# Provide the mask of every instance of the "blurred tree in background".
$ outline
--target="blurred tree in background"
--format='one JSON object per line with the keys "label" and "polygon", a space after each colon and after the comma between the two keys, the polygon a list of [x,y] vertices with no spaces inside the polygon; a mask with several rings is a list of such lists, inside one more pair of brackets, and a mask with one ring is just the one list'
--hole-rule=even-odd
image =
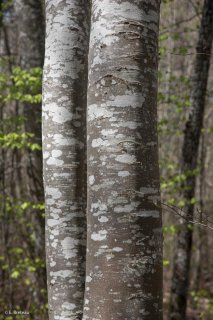
{"label": "blurred tree in background", "polygon": [[[1,187],[0,201],[1,229],[1,285],[2,291],[0,303],[1,310],[29,310],[35,319],[47,319],[46,290],[46,277],[44,253],[44,215],[41,147],[41,84],[44,49],[44,23],[42,1],[17,1],[1,1],[0,58],[0,100],[1,116],[0,129],[1,163],[0,177]],[[1,319],[5,319],[4,311],[0,316]],[[21,315],[16,319],[22,319]]]}

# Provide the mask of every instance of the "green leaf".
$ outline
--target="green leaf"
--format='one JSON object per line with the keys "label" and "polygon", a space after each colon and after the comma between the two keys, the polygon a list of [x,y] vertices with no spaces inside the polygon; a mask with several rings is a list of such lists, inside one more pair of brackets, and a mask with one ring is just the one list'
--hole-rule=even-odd
{"label": "green leaf", "polygon": [[170,263],[168,259],[163,259],[163,265],[164,267],[168,267]]}
{"label": "green leaf", "polygon": [[11,273],[11,278],[16,279],[20,276],[20,275],[19,271],[16,270]]}
{"label": "green leaf", "polygon": [[36,270],[37,269],[33,266],[29,266],[28,269],[30,272],[35,272]]}

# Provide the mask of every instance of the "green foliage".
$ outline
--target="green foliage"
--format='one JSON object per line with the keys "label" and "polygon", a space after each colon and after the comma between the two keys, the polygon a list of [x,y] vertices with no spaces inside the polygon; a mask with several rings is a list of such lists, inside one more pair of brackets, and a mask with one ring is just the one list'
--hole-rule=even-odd
{"label": "green foliage", "polygon": [[11,80],[11,85],[10,90],[5,98],[5,102],[10,102],[15,100],[18,101],[25,103],[36,104],[41,103],[42,98],[41,91],[41,86],[42,72],[41,68],[33,68],[29,70],[24,70],[19,67],[14,67],[13,70],[12,74],[9,78],[10,82]]}
{"label": "green foliage", "polygon": [[4,203],[6,212],[9,214],[13,214],[15,212],[18,219],[20,222],[20,219],[25,218],[26,220],[26,214],[27,210],[30,210],[31,214],[36,214],[42,216],[40,217],[44,217],[44,203],[33,203],[28,201],[7,197],[8,198],[4,198]]}
{"label": "green foliage", "polygon": [[[189,91],[190,81],[189,77],[188,77],[184,75],[178,75],[170,73],[165,74],[159,71],[158,75],[159,81],[161,83],[169,82],[170,91],[169,94],[163,91],[164,87],[160,91],[159,89],[158,98],[158,103],[161,104],[165,104],[169,105],[174,106],[174,111],[178,113],[185,111],[185,109],[190,107],[191,104],[190,99]],[[178,93],[176,88],[180,88],[181,92],[178,89]]]}
{"label": "green foliage", "polygon": [[[15,268],[13,268],[11,274],[10,273],[11,278],[15,279],[19,279],[17,278],[22,277],[22,281],[23,280],[25,285],[30,285],[32,281],[31,282],[31,277],[29,274],[29,277],[25,278],[23,278],[23,275],[36,272],[36,271],[40,269],[45,268],[45,261],[38,257],[34,259],[29,258],[31,257],[26,257],[26,254],[23,249],[22,252],[19,251],[19,253],[15,252],[13,248],[10,252],[11,255],[16,256],[16,259],[17,263]],[[21,249],[23,248],[19,248],[17,249]]]}
{"label": "green foliage", "polygon": [[163,234],[166,235],[170,235],[175,236],[173,235],[177,234],[178,230],[179,230],[179,226],[174,224],[169,224],[171,225],[164,225],[163,228]]}
{"label": "green foliage", "polygon": [[170,261],[167,259],[163,259],[163,267],[168,267],[170,265]]}
{"label": "green foliage", "polygon": [[[42,72],[41,68],[33,68],[29,70],[24,70],[19,67],[12,68],[12,74],[2,73],[0,75],[0,101],[2,105],[6,104],[7,108],[9,108],[11,103],[12,108],[14,108],[14,102],[20,102],[25,104],[25,108],[28,104],[32,105],[36,103],[35,108],[37,107],[36,105],[41,103],[41,86]],[[4,121],[1,125],[0,134],[0,147],[6,149],[28,149],[32,151],[36,151],[41,150],[41,146],[37,143],[34,142],[34,134],[24,130],[25,117],[22,115],[13,114],[15,115],[5,117]],[[35,121],[40,121],[40,119],[35,119]],[[5,63],[2,59],[2,64]]]}
{"label": "green foliage", "polygon": [[[179,208],[183,208],[188,202],[178,198],[180,193],[184,191],[189,189],[189,187],[187,183],[189,177],[196,176],[198,176],[200,172],[199,168],[192,170],[185,171],[184,173],[178,173],[178,166],[175,164],[162,159],[160,162],[160,167],[164,169],[166,169],[166,174],[165,176],[161,176],[161,191],[165,194],[166,194],[168,198],[167,203],[170,205],[175,205],[179,207]],[[196,198],[192,198],[189,203],[194,204],[198,203]]]}
{"label": "green foliage", "polygon": [[14,270],[13,272],[12,270],[11,277],[13,279],[17,279],[20,275],[19,271],[18,270]]}
{"label": "green foliage", "polygon": [[31,133],[23,132],[22,133],[16,132],[11,132],[6,134],[0,133],[0,146],[1,148],[12,149],[19,149],[26,148],[31,150],[32,151],[41,150],[41,146],[39,144],[29,141],[35,136]]}
{"label": "green foliage", "polygon": [[2,12],[3,12],[9,9],[13,4],[13,0],[4,0],[1,5],[2,7]]}
{"label": "green foliage", "polygon": [[[8,75],[7,73],[0,73],[0,100],[3,102],[8,102],[17,101],[25,103],[36,104],[41,103],[42,97],[41,92],[42,70],[41,68],[32,68],[28,70],[21,69],[20,67],[14,67],[12,70],[12,74]],[[1,63],[4,64],[6,60],[2,60]]]}
{"label": "green foliage", "polygon": [[172,3],[174,0],[164,0],[162,1],[164,4],[168,4],[167,5]]}
{"label": "green foliage", "polygon": [[[4,273],[3,287],[5,292],[12,290],[14,297],[14,301],[19,301],[20,305],[13,305],[13,310],[22,310],[23,306],[29,305],[29,309],[30,315],[13,314],[6,317],[2,312],[0,315],[0,320],[7,319],[23,320],[30,319],[44,319],[47,309],[47,295],[45,284],[38,282],[41,277],[43,282],[45,271],[45,261],[39,256],[38,249],[38,238],[37,228],[35,220],[44,225],[44,203],[31,203],[28,199],[18,199],[4,195],[11,193],[6,190],[0,197],[0,218],[4,223],[6,232],[1,236],[5,236],[9,232],[9,241],[6,249],[2,247],[0,253],[0,268]],[[29,70],[24,70],[19,67],[11,68],[11,61],[9,57],[0,58],[0,65],[1,69],[0,78],[0,111],[1,116],[0,133],[0,147],[3,154],[9,157],[15,155],[23,154],[27,151],[35,152],[42,149],[32,132],[26,132],[26,121],[23,110],[35,108],[41,108],[41,84],[42,72],[41,68],[33,68]],[[4,295],[0,300],[0,310],[7,310],[8,306],[7,297]],[[2,10],[8,10],[12,1],[4,1]],[[41,119],[35,119],[33,120],[40,125]],[[45,302],[39,306],[37,300]],[[20,298],[19,292],[23,292],[24,296]]]}
{"label": "green foliage", "polygon": [[[44,304],[38,307],[37,303],[31,303],[28,311],[30,312],[30,319],[36,315],[39,320],[46,312],[46,307],[47,293],[45,288],[39,288],[37,283],[38,275],[45,272],[45,262],[41,257],[36,254],[35,247],[36,242],[35,230],[35,226],[32,221],[34,219],[29,219],[29,215],[38,215],[40,219],[44,219],[44,203],[34,203],[19,199],[8,197],[4,198],[0,197],[0,203],[4,202],[4,212],[0,212],[0,219],[5,219],[6,216],[8,220],[14,222],[9,226],[15,226],[15,232],[13,232],[13,242],[9,241],[14,245],[8,247],[7,252],[3,255],[0,256],[0,269],[4,271],[6,279],[10,279],[10,283],[12,283],[14,294],[20,290],[29,294],[40,294],[43,298]],[[16,314],[18,315],[13,315],[13,319],[27,319],[26,315]],[[0,300],[0,304],[1,310],[7,310],[8,306],[3,303],[5,302]],[[13,310],[24,310],[19,306],[13,306]],[[0,314],[0,320],[6,318],[1,318]]]}
{"label": "green foliage", "polygon": [[191,299],[192,297],[193,304],[196,308],[200,307],[202,310],[202,305],[205,304],[207,305],[207,308],[206,308],[201,312],[200,317],[201,320],[208,320],[212,319],[213,315],[213,292],[210,291],[204,288],[199,289],[201,290],[195,291],[191,291],[190,293]]}

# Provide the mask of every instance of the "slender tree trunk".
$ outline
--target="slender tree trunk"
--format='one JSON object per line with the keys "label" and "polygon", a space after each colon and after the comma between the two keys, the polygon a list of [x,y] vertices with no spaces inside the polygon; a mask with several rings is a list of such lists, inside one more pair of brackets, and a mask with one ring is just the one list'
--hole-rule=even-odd
{"label": "slender tree trunk", "polygon": [[[182,153],[182,166],[181,171],[186,174],[186,180],[183,186],[183,193],[182,195],[186,203],[184,210],[188,221],[192,220],[194,207],[192,200],[195,194],[195,186],[196,178],[193,172],[197,167],[197,161],[200,136],[203,124],[203,120],[205,105],[205,100],[210,62],[213,33],[213,0],[205,0],[204,3],[201,23],[197,48],[196,52],[197,52],[194,69],[191,91],[191,108],[188,120],[185,127],[184,138]],[[181,225],[180,231],[177,237],[173,270],[171,294],[171,301],[169,319],[174,320],[184,320],[186,317],[187,295],[189,284],[190,262],[192,243],[192,236],[193,228],[186,222]]]}
{"label": "slender tree trunk", "polygon": [[44,52],[44,20],[43,11],[42,0],[15,0],[15,7],[16,19],[18,27],[18,61],[20,65],[27,69],[34,67],[43,66]]}
{"label": "slender tree trunk", "polygon": [[[42,0],[16,0],[14,6],[17,24],[17,65],[26,70],[36,67],[43,68],[44,54],[44,38],[45,34],[43,10],[42,5]],[[16,185],[18,190],[17,197],[24,201],[28,201],[36,204],[44,201],[42,174],[42,151],[33,151],[28,149],[16,150],[17,169],[20,179],[18,186]],[[41,145],[41,104],[19,103],[17,108],[20,116],[24,116],[24,122],[23,131],[33,134],[32,143],[36,143]],[[42,216],[40,211],[35,212],[35,208],[28,211],[29,221],[31,221],[36,237],[35,245],[32,251],[29,249],[33,258],[35,259],[39,257],[45,259],[44,238],[44,219]],[[45,303],[44,297],[40,290],[46,288],[46,272],[45,268],[40,268],[36,271],[37,277],[37,291],[34,296],[38,303]]]}
{"label": "slender tree trunk", "polygon": [[84,313],[83,319],[96,320],[123,319],[162,319],[162,252],[161,211],[158,205],[160,200],[159,187],[158,154],[156,124],[157,120],[156,105],[157,83],[158,49],[158,32],[160,1],[128,1],[92,0],[92,17],[89,62],[88,115],[88,222],[86,282]]}
{"label": "slender tree trunk", "polygon": [[[194,277],[194,290],[197,291],[201,289],[207,289],[210,284],[209,261],[209,257],[208,234],[208,229],[198,225],[197,228],[197,236],[195,240],[197,245],[197,259]],[[200,156],[199,154],[200,162],[200,166],[199,189],[199,203],[200,211],[199,218],[201,223],[205,218],[204,214],[205,210],[205,200],[206,191],[205,184],[206,174],[205,170],[206,162],[206,144],[204,131],[200,138]]]}
{"label": "slender tree trunk", "polygon": [[[15,5],[15,9],[18,31],[18,58],[17,65],[27,70],[31,68],[38,67],[43,68],[44,52],[44,36],[45,32],[44,25],[44,21],[42,4],[42,0],[16,0]],[[24,193],[27,194],[31,201],[43,201],[42,172],[42,156],[41,151],[28,151],[28,155],[26,150],[22,161],[23,163],[22,169],[23,175],[23,183]],[[25,131],[34,134],[34,138],[33,139],[35,143],[41,143],[41,104],[35,105],[36,104],[25,103],[23,106],[23,116],[25,117],[24,126]]]}
{"label": "slender tree trunk", "polygon": [[89,0],[60,1],[46,0],[46,47],[43,86],[43,137],[44,175],[46,206],[46,247],[49,308],[49,319],[82,319],[85,270],[86,218],[86,111],[87,65],[89,38]]}

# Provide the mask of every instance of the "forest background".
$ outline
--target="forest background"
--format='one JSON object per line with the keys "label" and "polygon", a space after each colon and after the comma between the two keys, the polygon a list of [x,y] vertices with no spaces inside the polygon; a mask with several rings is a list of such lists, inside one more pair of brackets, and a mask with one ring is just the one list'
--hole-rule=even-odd
{"label": "forest background", "polygon": [[[0,146],[0,220],[1,226],[0,249],[0,286],[1,290],[0,305],[0,319],[5,319],[4,309],[29,310],[31,319],[47,319],[47,297],[44,243],[44,204],[41,165],[35,161],[41,158],[41,117],[40,108],[42,99],[41,90],[42,70],[44,55],[44,39],[45,35],[44,8],[43,2],[30,0],[28,4],[22,0],[16,1],[0,1]],[[205,112],[199,147],[198,162],[196,169],[191,172],[181,172],[180,162],[183,143],[184,131],[191,103],[191,79],[196,56],[203,53],[197,51],[197,47],[203,6],[203,0],[163,0],[161,6],[161,16],[159,42],[159,79],[158,102],[158,128],[159,138],[161,185],[163,212],[164,256],[164,300],[165,320],[169,309],[170,293],[172,282],[172,268],[174,264],[174,245],[176,237],[180,230],[182,221],[181,216],[187,204],[180,196],[185,181],[191,176],[196,177],[196,187],[195,196],[190,200],[194,207],[194,223],[190,225],[193,235],[190,275],[190,287],[188,293],[187,319],[213,319],[213,294],[212,289],[213,273],[213,232],[212,228],[213,158],[212,144],[213,122],[213,93],[212,88],[213,81],[212,62],[209,71],[208,88],[205,94]],[[26,319],[26,315],[17,315],[6,319]]]}

